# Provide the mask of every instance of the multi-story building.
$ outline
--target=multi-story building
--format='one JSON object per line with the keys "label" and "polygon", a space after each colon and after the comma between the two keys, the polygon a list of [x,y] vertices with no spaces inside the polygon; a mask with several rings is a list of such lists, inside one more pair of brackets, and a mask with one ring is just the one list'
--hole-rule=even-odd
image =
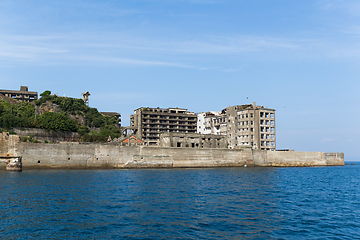
{"label": "multi-story building", "polygon": [[20,91],[10,90],[4,90],[0,89],[0,94],[10,98],[22,101],[31,102],[37,100],[38,96],[38,93],[36,92],[29,92],[27,86],[21,86],[20,89]]}
{"label": "multi-story building", "polygon": [[174,132],[183,133],[196,133],[197,119],[197,115],[193,112],[188,112],[187,109],[175,108],[169,108],[165,109],[159,108],[151,108],[148,107],[144,108],[139,108],[134,110],[134,114],[130,116],[130,125],[134,134],[143,141],[145,145],[150,146],[158,146],[160,141],[160,133],[170,133]]}
{"label": "multi-story building", "polygon": [[215,134],[226,135],[229,146],[229,148],[235,148],[250,147],[254,149],[271,150],[276,150],[275,117],[275,110],[266,108],[262,106],[256,106],[256,103],[251,104],[234,106],[223,109],[220,114],[215,116],[211,115],[204,115],[204,120],[198,123],[198,130],[205,128],[210,121],[210,126],[211,134]]}
{"label": "multi-story building", "polygon": [[[220,115],[221,113],[222,112],[215,111],[211,111],[209,112],[205,112],[207,113],[202,112],[197,115],[198,120],[197,123],[197,133],[204,134],[208,134],[221,135],[216,133],[218,132],[216,131],[215,132],[214,124],[212,120],[212,118]],[[221,131],[217,131],[219,132]]]}

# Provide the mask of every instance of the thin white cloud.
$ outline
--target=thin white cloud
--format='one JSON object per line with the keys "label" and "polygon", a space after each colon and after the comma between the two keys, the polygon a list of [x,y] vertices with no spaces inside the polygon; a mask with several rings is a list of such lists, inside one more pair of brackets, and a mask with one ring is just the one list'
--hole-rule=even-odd
{"label": "thin white cloud", "polygon": [[222,69],[221,71],[224,72],[228,72],[228,73],[232,72],[236,72],[240,71],[244,69],[244,67],[248,66],[247,65],[243,65],[237,68]]}
{"label": "thin white cloud", "polygon": [[339,139],[335,138],[326,138],[321,141],[323,142],[333,142]]}
{"label": "thin white cloud", "polygon": [[127,58],[113,57],[92,56],[82,56],[80,57],[73,57],[72,60],[79,60],[85,62],[83,61],[95,62],[99,63],[99,62],[123,64],[124,65],[134,65],[153,66],[164,66],[177,67],[188,68],[192,68],[192,66],[176,63],[169,62],[155,61],[150,61]]}
{"label": "thin white cloud", "polygon": [[341,0],[324,0],[319,2],[320,9],[327,12],[339,12],[345,15],[345,16],[350,14],[352,16],[360,16],[360,2],[357,0],[356,1],[352,0],[345,0],[347,1]]}
{"label": "thin white cloud", "polygon": [[[55,36],[0,35],[0,62],[13,63],[29,62],[45,64],[71,64],[102,62],[126,65],[161,66],[206,69],[214,66],[200,66],[196,61],[207,61],[211,55],[212,62],[216,63],[218,57],[226,58],[231,56],[248,57],[256,54],[256,58],[283,59],[336,58],[360,57],[360,42],[350,39],[301,39],[249,36],[239,36],[223,37],[205,36],[191,41],[184,39],[163,39],[146,38],[110,33],[103,34],[71,33],[65,35]],[[218,68],[218,70],[228,72],[242,70],[237,68]]]}

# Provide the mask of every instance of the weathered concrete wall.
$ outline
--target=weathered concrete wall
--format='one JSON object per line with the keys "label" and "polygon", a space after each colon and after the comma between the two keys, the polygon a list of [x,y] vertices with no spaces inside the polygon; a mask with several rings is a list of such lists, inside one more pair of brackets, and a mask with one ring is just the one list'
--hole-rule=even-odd
{"label": "weathered concrete wall", "polygon": [[20,140],[18,135],[10,135],[9,133],[5,132],[4,133],[0,133],[0,156],[17,156],[18,144]]}
{"label": "weathered concrete wall", "polygon": [[327,166],[333,166],[344,165],[344,153],[322,153],[322,157],[325,161]]}
{"label": "weathered concrete wall", "polygon": [[196,167],[208,167],[257,166],[317,166],[344,165],[344,153],[337,153],[281,151],[268,151],[245,149],[207,149],[185,148],[148,147],[146,146],[122,146],[111,144],[79,143],[70,143],[68,142],[57,144],[19,142],[19,137],[15,135],[8,135],[5,133],[0,135],[0,156],[22,156],[22,161],[23,169],[39,168],[79,168],[83,169],[90,168],[137,168],[162,167],[173,168]]}
{"label": "weathered concrete wall", "polygon": [[18,145],[20,140],[18,135],[10,135],[9,133],[5,132],[4,133],[0,133],[0,169],[5,169],[7,164],[6,163],[7,161],[13,157],[17,157],[20,156],[18,152]]}
{"label": "weathered concrete wall", "polygon": [[22,156],[23,169],[30,168],[135,168],[158,167],[209,167],[232,166],[243,166],[245,165],[252,166],[253,162],[251,150],[198,149],[186,148],[157,148],[142,146],[120,146],[104,144],[60,143],[62,144],[47,144],[19,143],[19,150]]}
{"label": "weathered concrete wall", "polygon": [[322,152],[306,152],[286,151],[288,152],[280,151],[268,151],[266,152],[267,158],[267,164],[273,166],[324,166],[326,165],[326,161],[322,158]]}

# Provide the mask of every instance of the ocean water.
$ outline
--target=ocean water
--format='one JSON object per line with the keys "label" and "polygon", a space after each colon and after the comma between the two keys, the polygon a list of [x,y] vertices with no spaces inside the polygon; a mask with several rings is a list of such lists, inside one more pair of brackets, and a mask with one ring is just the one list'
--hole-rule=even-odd
{"label": "ocean water", "polygon": [[21,172],[12,172],[0,171],[0,239],[7,239],[360,239],[360,165],[354,165],[335,167],[274,168],[223,168],[201,169],[152,169],[130,170],[25,170]]}

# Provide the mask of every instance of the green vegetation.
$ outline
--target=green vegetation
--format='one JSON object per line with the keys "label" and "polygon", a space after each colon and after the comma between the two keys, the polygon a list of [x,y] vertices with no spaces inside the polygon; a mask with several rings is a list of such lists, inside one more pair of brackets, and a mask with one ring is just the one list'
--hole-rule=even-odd
{"label": "green vegetation", "polygon": [[78,122],[74,120],[70,120],[69,116],[67,116],[65,112],[58,113],[50,112],[46,112],[40,116],[37,120],[41,127],[47,130],[50,130],[58,132],[76,132],[78,128]]}
{"label": "green vegetation", "polygon": [[[59,97],[55,95],[51,95],[51,91],[48,90],[40,94],[41,98],[34,102],[37,107],[39,107],[45,102],[50,101],[54,104],[58,105],[61,109],[60,113],[52,112],[46,112],[40,115],[35,115],[35,108],[34,104],[25,102],[11,102],[0,100],[0,127],[9,130],[15,127],[24,128],[42,128],[49,131],[60,132],[77,132],[82,136],[84,141],[106,141],[108,137],[115,138],[121,136],[120,131],[115,126],[117,122],[117,118],[114,116],[104,116],[100,114],[96,108],[91,108],[86,105],[83,100],[65,97]],[[70,118],[70,116],[77,116],[75,115],[85,118],[85,125],[80,124],[78,121]],[[100,128],[99,132],[94,131],[90,132],[89,128]],[[30,141],[28,136],[25,141]]]}
{"label": "green vegetation", "polygon": [[242,110],[252,108],[252,105],[250,104],[247,104],[239,106],[238,110]]}
{"label": "green vegetation", "polygon": [[39,95],[42,97],[34,102],[38,106],[40,106],[47,101],[51,101],[53,103],[58,105],[62,110],[63,111],[68,113],[72,115],[74,115],[78,112],[85,112],[89,111],[90,107],[86,106],[83,100],[82,99],[78,99],[66,97],[59,97],[55,95],[50,95],[51,91],[48,91],[48,90]]}
{"label": "green vegetation", "polygon": [[9,102],[2,100],[0,100],[0,127],[6,129],[11,129],[15,127],[34,127],[35,112],[35,106],[30,103],[24,102],[20,102],[13,104]]}
{"label": "green vegetation", "polygon": [[28,135],[26,136],[21,138],[21,141],[24,142],[39,143],[41,143],[35,139],[34,139],[32,135]]}

